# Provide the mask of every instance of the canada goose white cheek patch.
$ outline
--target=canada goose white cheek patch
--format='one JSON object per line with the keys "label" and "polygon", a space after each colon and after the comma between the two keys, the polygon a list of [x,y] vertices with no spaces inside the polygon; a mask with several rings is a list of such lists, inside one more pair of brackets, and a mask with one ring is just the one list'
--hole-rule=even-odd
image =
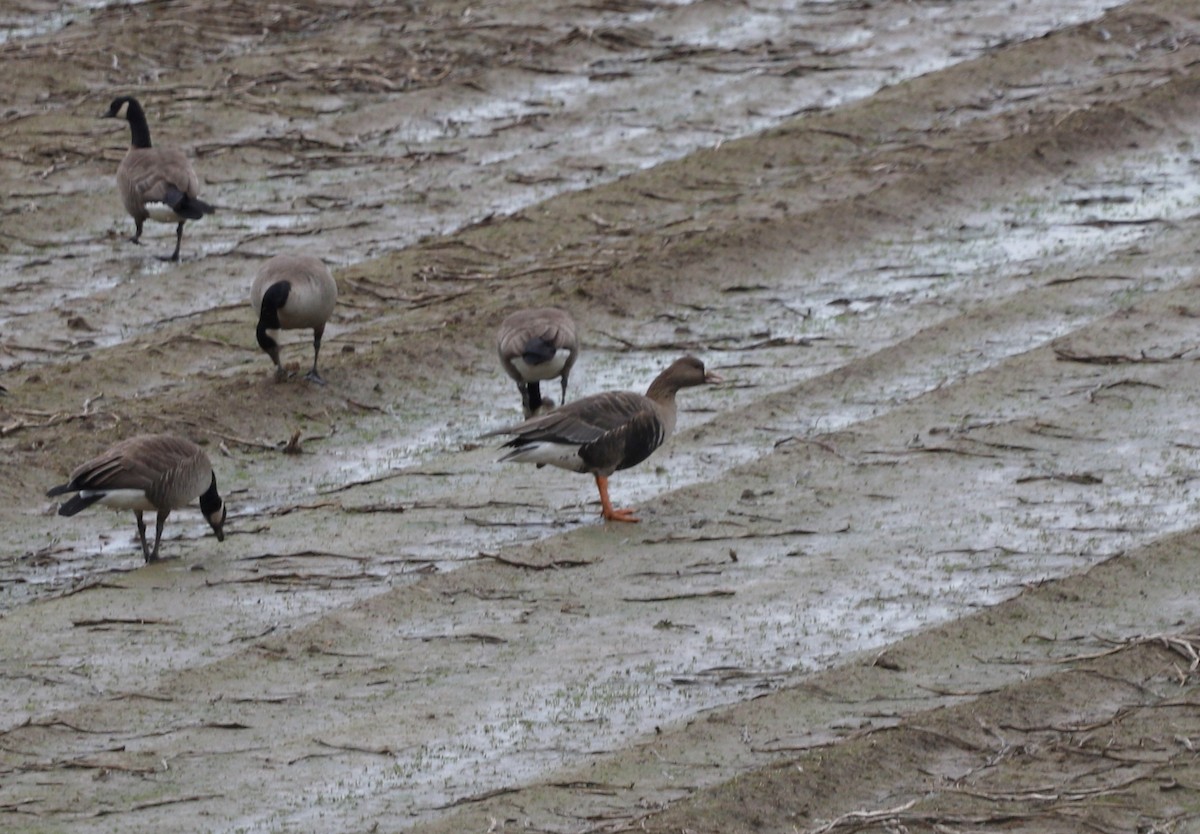
{"label": "canada goose white cheek patch", "polygon": [[144,208],[147,213],[149,218],[158,222],[169,223],[178,223],[180,219],[179,215],[167,204],[162,202],[147,202]]}
{"label": "canada goose white cheek patch", "polygon": [[[156,511],[155,507],[151,504],[142,490],[127,489],[99,492],[101,496],[98,503],[115,510],[129,510]],[[85,491],[80,492],[81,496],[88,497],[97,494],[97,491]]]}

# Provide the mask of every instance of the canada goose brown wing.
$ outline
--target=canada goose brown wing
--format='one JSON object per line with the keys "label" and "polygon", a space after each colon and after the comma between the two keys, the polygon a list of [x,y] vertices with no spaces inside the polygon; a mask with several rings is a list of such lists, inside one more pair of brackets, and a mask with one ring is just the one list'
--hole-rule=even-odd
{"label": "canada goose brown wing", "polygon": [[100,456],[83,464],[74,471],[67,486],[69,490],[137,490],[145,492],[150,501],[159,507],[178,507],[191,501],[207,487],[212,477],[211,465],[201,449],[189,440],[168,435],[151,435],[131,438],[116,444]]}
{"label": "canada goose brown wing", "polygon": [[196,197],[199,189],[199,180],[184,154],[179,148],[132,148],[123,160],[118,172],[127,206],[131,197],[142,203],[168,202],[170,189],[174,189],[189,197]]}
{"label": "canada goose brown wing", "polygon": [[81,465],[74,470],[68,483],[59,489],[63,491],[92,490],[98,491],[113,490],[149,490],[153,484],[156,472],[136,457],[128,454],[131,444],[126,441],[114,446],[101,455]]}

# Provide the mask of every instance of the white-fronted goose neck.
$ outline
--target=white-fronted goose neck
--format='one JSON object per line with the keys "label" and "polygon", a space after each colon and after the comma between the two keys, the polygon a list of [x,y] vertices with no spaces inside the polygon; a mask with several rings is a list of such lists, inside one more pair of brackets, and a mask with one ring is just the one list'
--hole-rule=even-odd
{"label": "white-fronted goose neck", "polygon": [[181,149],[172,147],[153,147],[144,111],[138,101],[130,95],[114,99],[104,117],[127,119],[131,132],[131,146],[117,169],[117,181],[123,204],[135,221],[135,235],[129,240],[139,244],[146,219],[177,224],[175,250],[164,260],[179,261],[184,223],[214,212],[214,208],[198,198],[199,181],[189,161]]}
{"label": "white-fronted goose neck", "polygon": [[[135,515],[142,550],[146,563],[157,561],[164,524],[171,511],[186,506],[198,497],[201,510],[218,539],[222,542],[226,509],[217,489],[216,478],[206,454],[194,442],[172,435],[140,435],[119,442],[97,457],[75,468],[68,482],[48,490],[47,496],[52,497],[72,492],[77,493],[59,507],[58,513],[63,516],[71,516],[96,503],[118,510],[132,510]],[[154,549],[148,548],[143,512],[154,511],[157,515]]]}
{"label": "white-fronted goose neck", "polygon": [[280,329],[313,329],[314,363],[306,378],[319,384],[325,384],[318,371],[318,357],[324,330],[336,303],[337,285],[329,270],[318,258],[307,255],[277,255],[268,260],[259,270],[251,288],[251,302],[259,317],[256,333],[258,343],[275,363],[277,380],[284,380],[289,375],[281,364],[277,336]]}
{"label": "white-fronted goose neck", "polygon": [[611,521],[638,522],[630,509],[614,510],[609,498],[607,483],[613,472],[633,466],[648,458],[674,431],[677,412],[675,397],[679,389],[724,381],[715,372],[706,372],[701,360],[688,356],[676,361],[656,377],[644,395],[626,391],[601,393],[582,398],[546,414],[488,434],[515,436],[503,446],[513,449],[500,460],[553,466],[593,474],[600,496],[603,518]]}
{"label": "white-fronted goose neck", "polygon": [[543,399],[538,383],[559,377],[561,381],[562,400],[565,404],[569,373],[576,359],[578,348],[576,325],[570,314],[559,308],[548,307],[521,310],[510,314],[500,325],[497,336],[499,358],[506,373],[516,382],[521,395],[524,415],[527,419],[539,413],[544,406],[552,408],[554,404],[549,398]]}

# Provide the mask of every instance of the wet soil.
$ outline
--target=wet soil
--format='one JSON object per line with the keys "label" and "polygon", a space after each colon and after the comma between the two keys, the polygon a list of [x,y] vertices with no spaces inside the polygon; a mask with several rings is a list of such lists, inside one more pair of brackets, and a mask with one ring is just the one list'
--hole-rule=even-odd
{"label": "wet soil", "polygon": [[[4,12],[3,223],[0,227],[0,530],[0,822],[12,831],[926,831],[1188,831],[1200,825],[1195,557],[1200,548],[1197,257],[1200,13],[1192,2],[844,3],[300,3],[25,3]],[[728,382],[682,394],[679,431],[648,463],[613,478],[614,500],[639,510],[639,526],[600,523],[592,483],[570,473],[501,466],[486,432],[519,417],[519,396],[494,359],[493,328],[515,306],[564,304],[585,335],[569,396],[644,385],[674,357],[694,352]],[[206,444],[231,511],[223,545],[192,509],[171,516],[161,564],[143,566],[128,513],[58,518],[44,491],[116,438],[168,429]],[[303,249],[333,266],[341,296],[321,354],[327,386],[275,381],[254,340],[248,285],[261,258]],[[98,115],[127,91],[143,99],[155,140],[188,148],[218,214],[186,227],[181,264],[160,263],[171,229],[151,226],[137,248],[111,181],[128,133]],[[305,334],[287,336],[284,359],[302,371],[310,359]]]}

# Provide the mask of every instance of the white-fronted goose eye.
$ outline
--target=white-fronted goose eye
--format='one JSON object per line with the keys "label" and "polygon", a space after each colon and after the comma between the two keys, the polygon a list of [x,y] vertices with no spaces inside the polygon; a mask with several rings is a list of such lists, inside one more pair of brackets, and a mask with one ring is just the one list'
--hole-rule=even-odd
{"label": "white-fronted goose eye", "polygon": [[199,181],[187,157],[180,148],[152,146],[145,113],[138,101],[131,96],[120,96],[112,102],[104,118],[124,118],[130,126],[131,145],[117,170],[117,183],[125,209],[135,221],[135,235],[129,240],[139,244],[146,219],[176,224],[176,242],[174,252],[164,260],[179,261],[184,222],[197,219],[216,210],[212,206],[198,198]]}
{"label": "white-fronted goose eye", "polygon": [[504,446],[513,450],[499,460],[549,465],[593,475],[600,495],[603,519],[612,521],[637,522],[631,509],[613,509],[608,493],[608,478],[616,471],[634,466],[649,457],[674,431],[677,413],[675,397],[679,389],[724,381],[715,372],[706,372],[701,360],[688,356],[676,361],[656,377],[644,395],[626,391],[601,393],[576,400],[549,413],[484,435],[513,435]]}
{"label": "white-fronted goose eye", "polygon": [[329,270],[318,258],[307,255],[277,255],[268,260],[258,271],[251,289],[251,303],[259,318],[256,331],[257,342],[275,363],[277,380],[286,379],[288,375],[280,360],[277,336],[280,329],[312,329],[314,353],[312,367],[306,378],[319,384],[325,384],[318,371],[318,360],[322,337],[337,300],[337,285]]}
{"label": "white-fronted goose eye", "polygon": [[578,354],[578,343],[575,323],[569,313],[559,308],[548,307],[522,310],[512,313],[500,325],[497,336],[499,358],[506,373],[516,382],[521,395],[524,417],[529,418],[537,414],[545,407],[553,408],[553,401],[542,396],[539,383],[559,377],[561,382],[562,402],[565,403],[569,374]]}
{"label": "white-fronted goose eye", "polygon": [[[71,516],[96,503],[117,510],[132,510],[135,515],[142,552],[147,563],[157,561],[164,524],[171,511],[182,508],[198,498],[201,510],[220,542],[224,539],[223,527],[226,517],[226,508],[218,492],[215,474],[205,453],[194,442],[172,435],[140,435],[119,442],[97,457],[76,468],[67,483],[54,487],[47,492],[48,497],[76,493],[58,508],[59,515]],[[153,549],[148,548],[143,512],[156,512],[156,531]]]}

